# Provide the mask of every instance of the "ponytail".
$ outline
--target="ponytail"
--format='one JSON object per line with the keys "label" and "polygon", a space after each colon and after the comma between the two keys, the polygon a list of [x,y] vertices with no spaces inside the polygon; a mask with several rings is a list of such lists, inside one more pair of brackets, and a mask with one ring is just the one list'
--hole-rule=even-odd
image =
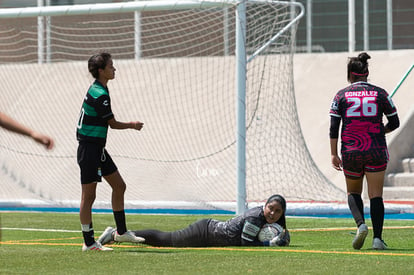
{"label": "ponytail", "polygon": [[362,52],[364,53],[360,53],[358,56],[358,59],[363,63],[361,64],[366,64],[364,65],[368,66],[367,60],[371,58],[366,52]]}
{"label": "ponytail", "polygon": [[353,57],[349,58],[349,61],[347,66],[348,68],[348,74],[347,72],[348,81],[351,81],[351,75],[353,75],[355,80],[356,79],[361,78],[365,78],[369,75],[368,64],[367,60],[371,58],[366,52],[363,52],[358,55],[358,57]]}

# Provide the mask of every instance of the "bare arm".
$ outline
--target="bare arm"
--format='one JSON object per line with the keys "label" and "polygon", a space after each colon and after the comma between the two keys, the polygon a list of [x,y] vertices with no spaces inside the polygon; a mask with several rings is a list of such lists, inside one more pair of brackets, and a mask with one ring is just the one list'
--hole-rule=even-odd
{"label": "bare arm", "polygon": [[342,162],[338,154],[338,138],[330,138],[331,159],[331,160],[333,168],[339,171],[343,170],[342,169]]}
{"label": "bare arm", "polygon": [[8,130],[22,135],[31,137],[32,139],[41,144],[45,145],[47,149],[51,149],[54,147],[54,143],[53,139],[47,136],[37,132],[23,125],[5,114],[1,112],[0,113],[0,126]]}
{"label": "bare arm", "polygon": [[122,122],[118,121],[114,118],[113,118],[108,121],[109,126],[113,129],[130,129],[141,130],[144,124],[144,123],[138,121],[132,122]]}

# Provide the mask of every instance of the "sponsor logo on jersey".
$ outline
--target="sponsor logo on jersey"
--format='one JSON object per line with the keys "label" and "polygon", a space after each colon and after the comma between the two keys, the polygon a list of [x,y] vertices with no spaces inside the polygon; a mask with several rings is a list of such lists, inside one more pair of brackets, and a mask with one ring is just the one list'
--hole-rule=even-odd
{"label": "sponsor logo on jersey", "polygon": [[331,110],[338,110],[338,103],[335,101],[334,100],[331,104]]}

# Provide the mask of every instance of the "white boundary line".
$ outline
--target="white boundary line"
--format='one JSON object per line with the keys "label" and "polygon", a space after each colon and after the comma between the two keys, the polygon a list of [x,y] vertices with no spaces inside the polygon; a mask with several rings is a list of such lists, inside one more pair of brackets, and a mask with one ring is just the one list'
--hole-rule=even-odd
{"label": "white boundary line", "polygon": [[[82,231],[80,230],[72,230],[54,229],[46,229],[28,228],[15,228],[1,227],[0,230],[7,230],[24,231],[28,231],[45,232],[57,232],[74,233],[79,233]],[[100,231],[94,231],[97,232],[102,232]]]}
{"label": "white boundary line", "polygon": [[[6,230],[25,231],[46,232],[54,232],[75,233],[81,233],[81,230],[75,230],[53,229],[49,229],[27,228],[17,228],[1,227],[0,230]],[[291,232],[302,232],[325,231],[329,231],[356,230],[356,228],[354,227],[329,227],[325,228],[292,228],[288,230]],[[384,226],[384,229],[408,229],[413,228],[414,230],[414,225],[412,226]],[[102,231],[94,231],[97,232],[104,232]]]}

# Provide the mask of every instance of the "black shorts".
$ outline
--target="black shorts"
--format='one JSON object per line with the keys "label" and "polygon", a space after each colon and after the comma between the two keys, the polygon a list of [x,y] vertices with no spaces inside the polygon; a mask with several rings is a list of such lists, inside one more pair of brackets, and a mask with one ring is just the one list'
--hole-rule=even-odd
{"label": "black shorts", "polygon": [[346,177],[355,178],[359,178],[363,176],[365,172],[378,172],[386,170],[388,161],[389,159],[388,150],[385,148],[381,150],[375,150],[364,152],[357,151],[347,152],[342,152],[342,160],[343,170]]}
{"label": "black shorts", "polygon": [[86,142],[79,142],[77,154],[77,159],[80,169],[81,184],[86,184],[94,182],[102,182],[102,176],[106,176],[111,174],[117,171],[117,167],[113,161],[111,157],[106,150],[104,146],[96,143]]}

